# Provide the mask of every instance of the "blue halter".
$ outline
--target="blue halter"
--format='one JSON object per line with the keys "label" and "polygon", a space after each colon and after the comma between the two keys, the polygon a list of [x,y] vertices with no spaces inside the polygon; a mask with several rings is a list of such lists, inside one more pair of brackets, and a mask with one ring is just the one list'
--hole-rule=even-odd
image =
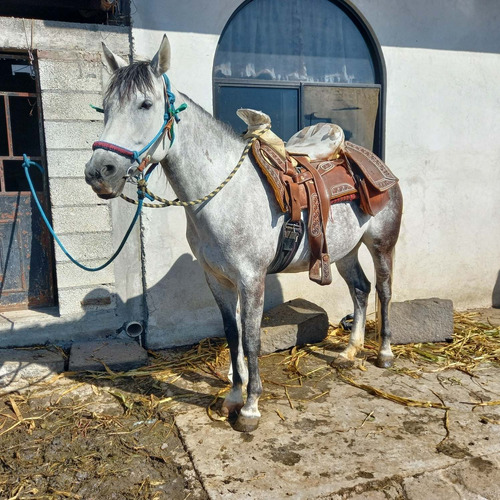
{"label": "blue halter", "polygon": [[[171,90],[171,85],[167,74],[162,75],[165,86],[165,106],[164,121],[159,131],[151,141],[143,148],[139,151],[135,151],[104,141],[97,141],[93,143],[92,150],[103,149],[115,153],[130,159],[140,165],[136,168],[130,167],[127,173],[127,177],[131,177],[136,171],[142,172],[146,166],[150,163],[150,158],[148,154],[142,161],[141,156],[149,150],[165,133],[169,133],[170,148],[175,140],[174,124],[180,121],[178,114],[187,108],[187,104],[184,103],[176,109],[174,105],[176,99],[174,94]],[[94,107],[97,111],[102,112],[102,110]]]}

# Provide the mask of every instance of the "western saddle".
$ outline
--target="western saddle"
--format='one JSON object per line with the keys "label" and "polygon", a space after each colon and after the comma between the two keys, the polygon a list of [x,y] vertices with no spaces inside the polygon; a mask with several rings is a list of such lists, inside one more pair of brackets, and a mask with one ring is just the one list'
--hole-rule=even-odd
{"label": "western saddle", "polygon": [[381,160],[369,150],[344,140],[344,132],[337,124],[321,123],[299,130],[286,144],[270,130],[271,120],[265,113],[249,109],[239,109],[236,114],[249,126],[245,138],[257,130],[268,129],[251,145],[254,158],[271,185],[281,210],[290,215],[282,230],[282,236],[276,257],[268,273],[280,272],[291,262],[302,238],[303,228],[301,217],[302,210],[308,210],[308,232],[311,255],[309,274],[310,279],[322,285],[330,284],[332,280],[326,234],[331,204],[359,199],[361,209],[372,217],[381,211],[389,200],[389,189],[399,181]]}

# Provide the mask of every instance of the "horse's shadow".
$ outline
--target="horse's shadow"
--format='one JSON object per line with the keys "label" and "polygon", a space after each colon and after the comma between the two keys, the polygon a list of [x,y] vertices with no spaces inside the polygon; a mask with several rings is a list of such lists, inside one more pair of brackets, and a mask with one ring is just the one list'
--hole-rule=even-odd
{"label": "horse's shadow", "polygon": [[492,293],[492,307],[495,308],[500,308],[500,270],[497,275],[497,277]]}

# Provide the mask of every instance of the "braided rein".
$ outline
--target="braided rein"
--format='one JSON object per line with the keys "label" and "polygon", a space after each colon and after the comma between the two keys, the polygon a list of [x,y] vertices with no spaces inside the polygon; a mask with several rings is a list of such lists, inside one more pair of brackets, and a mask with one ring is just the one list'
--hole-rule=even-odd
{"label": "braided rein", "polygon": [[[245,148],[242,153],[238,162],[234,168],[226,178],[216,188],[204,197],[194,200],[188,201],[172,200],[168,200],[160,197],[151,192],[147,187],[147,181],[144,177],[137,182],[138,192],[138,197],[141,201],[145,196],[160,203],[143,203],[143,207],[154,208],[163,208],[171,206],[178,206],[187,207],[197,205],[205,202],[216,196],[230,181],[238,171],[249,152],[252,145],[257,138],[268,130],[268,128],[264,128],[253,132]],[[137,205],[140,202],[131,198],[121,193],[120,197],[130,203]]]}

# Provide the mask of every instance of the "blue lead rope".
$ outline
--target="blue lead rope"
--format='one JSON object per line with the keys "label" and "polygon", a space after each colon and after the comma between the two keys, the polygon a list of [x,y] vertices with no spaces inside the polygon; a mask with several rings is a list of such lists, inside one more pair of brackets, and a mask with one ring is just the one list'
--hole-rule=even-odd
{"label": "blue lead rope", "polygon": [[[52,236],[66,256],[77,266],[86,271],[94,272],[102,270],[112,263],[121,251],[127,240],[141,212],[143,205],[145,196],[153,202],[153,198],[145,192],[146,186],[146,182],[154,169],[157,165],[157,163],[151,165],[143,179],[138,184],[138,196],[137,209],[130,225],[124,236],[124,237],[118,248],[108,261],[100,266],[93,268],[87,267],[76,260],[66,249],[56,234],[49,221],[42,207],[34,189],[29,172],[29,168],[34,164],[44,174],[44,170],[41,165],[29,159],[27,155],[23,154],[23,166],[28,183],[33,197],[39,210],[43,220]],[[174,105],[175,101],[175,96],[171,90],[170,82],[166,74],[163,75],[167,97],[165,105],[164,122],[161,129],[156,135],[144,148],[139,151],[132,151],[110,143],[97,141],[93,145],[93,149],[99,148],[103,149],[107,149],[123,156],[130,158],[137,163],[141,164],[140,156],[146,152],[163,134],[166,127],[170,119],[174,119],[177,124],[179,121],[178,114],[182,111],[187,108],[187,104],[182,104],[176,109]],[[173,123],[172,122],[170,142],[171,147],[175,139]],[[93,105],[89,105],[98,112],[103,113],[103,109]]]}
{"label": "blue lead rope", "polygon": [[144,193],[142,190],[138,190],[138,202],[137,209],[130,225],[121,243],[116,251],[107,262],[98,267],[92,268],[86,266],[77,261],[66,249],[56,234],[49,221],[44,211],[36,194],[29,172],[29,168],[33,165],[37,167],[43,174],[44,170],[42,166],[36,162],[30,160],[26,154],[22,154],[24,160],[22,165],[33,197],[39,210],[43,220],[52,236],[66,256],[77,266],[86,271],[94,272],[102,270],[112,263],[121,251],[127,240],[141,212],[144,199]]}

